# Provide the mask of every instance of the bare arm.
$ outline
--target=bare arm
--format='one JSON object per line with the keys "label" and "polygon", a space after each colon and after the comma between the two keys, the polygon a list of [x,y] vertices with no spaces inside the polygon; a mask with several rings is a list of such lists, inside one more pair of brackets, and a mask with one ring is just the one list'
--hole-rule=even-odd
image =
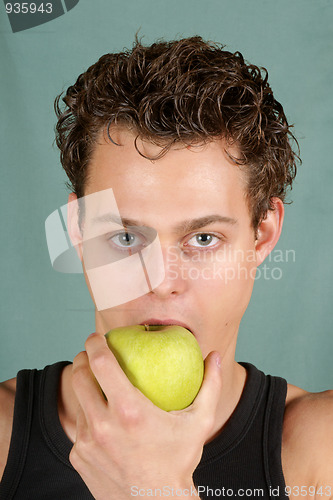
{"label": "bare arm", "polygon": [[318,393],[305,393],[286,406],[284,424],[282,454],[284,473],[289,496],[291,500],[307,495],[315,499],[333,499],[333,391],[326,391]]}
{"label": "bare arm", "polygon": [[10,443],[13,422],[14,406],[16,386],[16,380],[15,378],[0,384],[0,480],[1,480],[7,461]]}

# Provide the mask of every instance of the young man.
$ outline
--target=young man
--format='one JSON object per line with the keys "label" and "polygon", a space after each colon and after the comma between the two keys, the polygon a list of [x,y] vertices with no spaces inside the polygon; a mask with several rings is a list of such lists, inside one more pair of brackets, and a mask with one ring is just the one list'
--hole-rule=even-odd
{"label": "young man", "polygon": [[[69,202],[68,229],[81,261],[88,286],[96,306],[96,329],[72,364],[60,363],[39,371],[24,371],[1,387],[0,467],[3,478],[0,488],[1,498],[30,499],[127,499],[136,496],[288,498],[333,498],[333,391],[311,394],[287,383],[282,378],[267,376],[248,363],[237,363],[234,358],[239,324],[250,300],[256,269],[276,245],[282,229],[285,193],[295,177],[297,157],[290,144],[292,137],[281,105],[274,98],[264,71],[245,63],[242,57],[196,37],[144,47],[138,41],[131,52],[105,55],[67,90],[62,110],[57,99],[57,143],[61,151],[61,160],[72,186]],[[131,385],[107,346],[104,335],[111,328],[138,324],[177,324],[187,327],[198,341],[205,359],[204,383],[192,405],[180,412],[167,412],[160,410]],[[88,243],[99,241],[113,252],[129,256],[148,246],[147,230],[158,235],[165,277],[144,294],[115,305],[113,299],[124,290],[113,290],[112,276],[103,284],[93,276],[95,252]],[[107,212],[109,197],[113,196],[121,219],[115,226],[114,215]],[[99,307],[97,298],[110,288],[110,307]]]}

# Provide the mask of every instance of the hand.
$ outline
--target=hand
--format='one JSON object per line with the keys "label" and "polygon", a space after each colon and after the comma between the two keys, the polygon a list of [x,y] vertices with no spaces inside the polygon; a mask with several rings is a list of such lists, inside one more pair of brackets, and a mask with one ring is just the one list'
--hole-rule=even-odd
{"label": "hand", "polygon": [[[202,386],[194,402],[186,410],[166,412],[158,408],[130,383],[109,348],[103,335],[93,333],[86,341],[86,351],[79,353],[73,361],[72,381],[73,387],[79,402],[79,409],[77,418],[76,440],[70,455],[70,461],[81,476],[96,500],[129,499],[140,487],[140,498],[144,489],[149,496],[149,490],[171,488],[183,491],[186,497],[194,494],[192,475],[201,458],[204,443],[211,435],[214,426],[216,410],[221,388],[221,373],[218,353],[212,351],[205,361],[205,373]],[[101,387],[107,400],[103,396]]]}

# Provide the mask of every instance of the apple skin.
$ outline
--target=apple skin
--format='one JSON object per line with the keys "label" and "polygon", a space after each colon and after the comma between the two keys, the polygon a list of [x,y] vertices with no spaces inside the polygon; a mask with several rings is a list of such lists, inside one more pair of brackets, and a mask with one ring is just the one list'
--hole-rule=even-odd
{"label": "apple skin", "polygon": [[158,407],[166,411],[184,409],[192,403],[201,386],[204,372],[204,363],[199,345],[192,333],[185,328],[177,325],[166,325],[156,326],[135,325],[112,329],[105,335],[109,347],[114,354],[121,367],[133,385],[137,388]]}

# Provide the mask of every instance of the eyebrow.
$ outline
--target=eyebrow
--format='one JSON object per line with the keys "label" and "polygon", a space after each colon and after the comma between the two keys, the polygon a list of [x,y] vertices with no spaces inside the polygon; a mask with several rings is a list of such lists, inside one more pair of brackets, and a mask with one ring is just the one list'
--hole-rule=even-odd
{"label": "eyebrow", "polygon": [[[182,221],[175,226],[174,225],[173,231],[178,234],[183,233],[194,231],[201,228],[214,223],[222,223],[226,224],[233,225],[237,224],[237,220],[233,218],[227,216],[223,216],[218,214],[211,214],[199,218],[189,219]],[[131,218],[123,217],[112,213],[108,213],[93,218],[93,222],[98,223],[115,223],[120,225],[124,227],[145,227],[145,225],[139,221]]]}

